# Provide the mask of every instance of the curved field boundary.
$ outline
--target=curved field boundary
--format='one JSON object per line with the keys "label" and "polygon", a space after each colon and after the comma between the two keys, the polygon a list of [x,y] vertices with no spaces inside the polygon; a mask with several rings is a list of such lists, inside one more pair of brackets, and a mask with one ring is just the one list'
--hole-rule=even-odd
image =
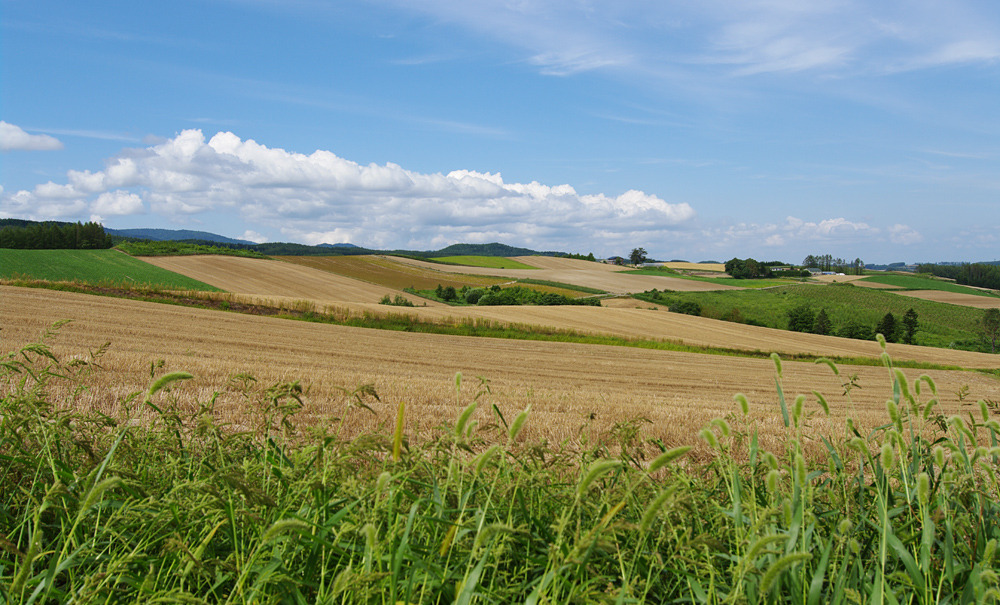
{"label": "curved field boundary", "polygon": [[898,292],[898,294],[931,301],[983,309],[996,308],[1000,308],[1000,297],[990,297],[978,295],[957,293],[939,290],[915,290],[909,291]]}
{"label": "curved field boundary", "polygon": [[732,286],[661,276],[640,275],[621,273],[622,268],[600,263],[555,257],[531,256],[533,257],[514,257],[518,261],[540,267],[535,270],[490,269],[462,266],[435,265],[418,260],[399,258],[398,261],[426,268],[436,268],[442,271],[461,273],[535,279],[566,283],[601,290],[615,294],[624,294],[649,290],[704,291],[731,289],[739,289]]}
{"label": "curved field boundary", "polygon": [[[386,294],[413,297],[403,292],[313,268],[279,261],[215,255],[142,257],[145,262],[185,275],[233,293],[245,295],[302,299],[325,303],[366,302],[376,303]],[[432,301],[426,301],[428,306],[441,305]]]}
{"label": "curved field boundary", "polygon": [[[481,398],[477,418],[481,423],[496,421],[490,414],[494,403],[508,420],[530,403],[533,411],[524,439],[578,440],[582,430],[606,430],[616,423],[642,417],[647,434],[661,438],[666,445],[695,444],[697,431],[713,418],[737,411],[732,396],[739,391],[750,399],[752,416],[759,419],[762,448],[779,451],[785,438],[774,390],[774,368],[770,360],[738,358],[580,344],[505,340],[381,331],[276,319],[63,292],[0,286],[0,331],[4,336],[0,355],[36,341],[40,333],[58,319],[73,319],[52,342],[52,350],[62,357],[84,353],[110,340],[110,346],[77,405],[117,417],[127,395],[148,389],[151,363],[163,359],[163,372],[185,370],[195,375],[171,394],[193,412],[198,409],[193,401],[208,401],[218,392],[215,406],[223,420],[239,428],[249,425],[244,398],[228,384],[231,376],[246,372],[256,377],[261,390],[278,381],[302,380],[306,407],[299,418],[348,435],[369,431],[388,432],[400,401],[406,403],[407,433],[415,436],[453,418],[478,392],[478,376],[490,381],[490,393]],[[844,366],[836,377],[825,365],[785,361],[783,382],[787,396],[819,390],[830,401],[834,419],[812,417],[811,432],[842,431],[842,418],[852,404],[858,426],[872,427],[885,421],[884,401],[891,393],[885,368]],[[1000,399],[1000,382],[988,376],[965,372],[927,370],[938,386],[941,414],[965,413],[956,393],[966,384],[973,398]],[[352,388],[371,383],[382,399],[368,402],[375,413],[355,407],[338,387]],[[856,374],[858,387],[851,392],[851,405],[842,394],[844,377]],[[462,393],[455,393],[455,372],[465,374]],[[807,410],[819,411],[813,395],[809,395]],[[918,373],[906,370],[912,380]]]}

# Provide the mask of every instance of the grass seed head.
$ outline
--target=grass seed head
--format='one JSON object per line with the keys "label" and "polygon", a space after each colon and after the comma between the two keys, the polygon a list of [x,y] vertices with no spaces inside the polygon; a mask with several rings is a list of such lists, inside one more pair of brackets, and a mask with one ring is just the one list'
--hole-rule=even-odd
{"label": "grass seed head", "polygon": [[880,462],[883,469],[887,472],[891,470],[895,465],[895,451],[891,444],[886,443],[882,445],[880,455]]}
{"label": "grass seed head", "polygon": [[517,415],[509,427],[508,438],[510,442],[514,442],[517,438],[524,426],[531,408],[530,403],[526,408]]}
{"label": "grass seed head", "polygon": [[921,505],[926,507],[929,501],[930,491],[930,480],[928,474],[925,472],[921,472],[917,478],[917,486],[918,498]]}
{"label": "grass seed head", "polygon": [[693,447],[691,446],[681,446],[666,451],[655,458],[650,464],[648,471],[651,474],[656,472],[686,453]]}
{"label": "grass seed head", "polygon": [[779,378],[782,376],[782,363],[780,358],[777,353],[771,353],[770,356],[775,366],[777,374]]}
{"label": "grass seed head", "polygon": [[747,397],[742,393],[738,393],[734,396],[734,400],[739,404],[741,411],[744,416],[749,416],[749,403]]}
{"label": "grass seed head", "polygon": [[593,483],[612,471],[618,468],[622,465],[621,461],[615,460],[600,459],[592,463],[587,472],[580,481],[577,491],[577,498],[582,497],[589,489]]}

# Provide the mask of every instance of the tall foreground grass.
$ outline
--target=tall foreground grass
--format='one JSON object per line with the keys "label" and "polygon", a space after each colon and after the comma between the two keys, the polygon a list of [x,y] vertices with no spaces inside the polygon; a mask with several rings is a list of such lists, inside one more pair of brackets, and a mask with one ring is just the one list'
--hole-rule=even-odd
{"label": "tall foreground grass", "polygon": [[[573,603],[708,602],[875,603],[990,602],[999,597],[996,563],[1000,516],[996,442],[1000,427],[985,401],[966,417],[937,416],[933,379],[906,377],[887,360],[887,423],[866,435],[848,425],[843,437],[812,436],[808,420],[827,406],[824,395],[785,397],[778,358],[773,413],[788,430],[783,451],[761,450],[749,401],[737,394],[733,414],[702,429],[698,442],[671,449],[643,437],[636,422],[623,422],[599,440],[553,444],[526,439],[530,409],[506,419],[491,402],[486,382],[470,390],[456,377],[457,420],[429,435],[405,435],[405,415],[418,412],[401,404],[383,432],[345,438],[336,418],[307,429],[295,426],[296,414],[307,402],[299,382],[261,386],[248,374],[231,378],[245,397],[247,423],[238,430],[217,423],[213,401],[193,401],[184,394],[185,372],[162,374],[151,365],[149,389],[122,400],[120,417],[79,414],[72,409],[87,374],[99,370],[101,350],[68,360],[58,360],[44,340],[0,359],[0,602]],[[344,405],[364,408],[376,393],[368,386],[345,392]]]}

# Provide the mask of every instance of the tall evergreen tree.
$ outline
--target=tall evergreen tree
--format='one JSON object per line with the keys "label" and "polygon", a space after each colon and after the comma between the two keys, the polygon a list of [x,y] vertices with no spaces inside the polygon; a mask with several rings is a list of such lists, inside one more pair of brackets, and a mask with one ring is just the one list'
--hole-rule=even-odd
{"label": "tall evergreen tree", "polygon": [[887,312],[881,319],[876,328],[876,333],[881,333],[887,342],[897,342],[897,327],[895,319],[891,312]]}
{"label": "tall evergreen tree", "polygon": [[819,312],[816,316],[812,328],[812,332],[816,334],[827,335],[831,333],[832,329],[832,324],[824,308]]}
{"label": "tall evergreen tree", "polygon": [[903,342],[907,344],[915,344],[915,334],[918,328],[918,316],[916,312],[913,308],[910,308],[904,315],[902,322],[903,324]]}

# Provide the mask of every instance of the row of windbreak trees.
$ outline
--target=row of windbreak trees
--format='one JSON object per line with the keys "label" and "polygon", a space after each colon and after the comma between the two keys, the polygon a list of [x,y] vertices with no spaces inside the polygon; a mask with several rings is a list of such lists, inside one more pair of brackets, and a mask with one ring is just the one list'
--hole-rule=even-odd
{"label": "row of windbreak trees", "polygon": [[835,271],[847,274],[862,275],[865,267],[864,263],[859,257],[852,261],[848,261],[842,258],[835,258],[828,254],[821,255],[807,255],[802,263],[803,268],[817,269],[824,271]]}
{"label": "row of windbreak trees", "polygon": [[725,263],[725,272],[735,279],[749,279],[768,278],[774,275],[773,267],[784,267],[781,273],[784,276],[790,277],[809,276],[809,272],[804,273],[793,270],[789,270],[785,264],[779,261],[760,262],[752,258],[743,259],[734,258]]}
{"label": "row of windbreak trees", "polygon": [[972,264],[952,265],[922,264],[917,265],[917,273],[929,273],[936,276],[953,279],[959,284],[1000,290],[1000,265],[983,263],[970,263]]}
{"label": "row of windbreak trees", "polygon": [[0,229],[0,248],[17,249],[101,249],[113,247],[113,239],[106,234],[102,225],[95,222],[79,223],[69,223],[49,222],[39,223],[7,221]]}

